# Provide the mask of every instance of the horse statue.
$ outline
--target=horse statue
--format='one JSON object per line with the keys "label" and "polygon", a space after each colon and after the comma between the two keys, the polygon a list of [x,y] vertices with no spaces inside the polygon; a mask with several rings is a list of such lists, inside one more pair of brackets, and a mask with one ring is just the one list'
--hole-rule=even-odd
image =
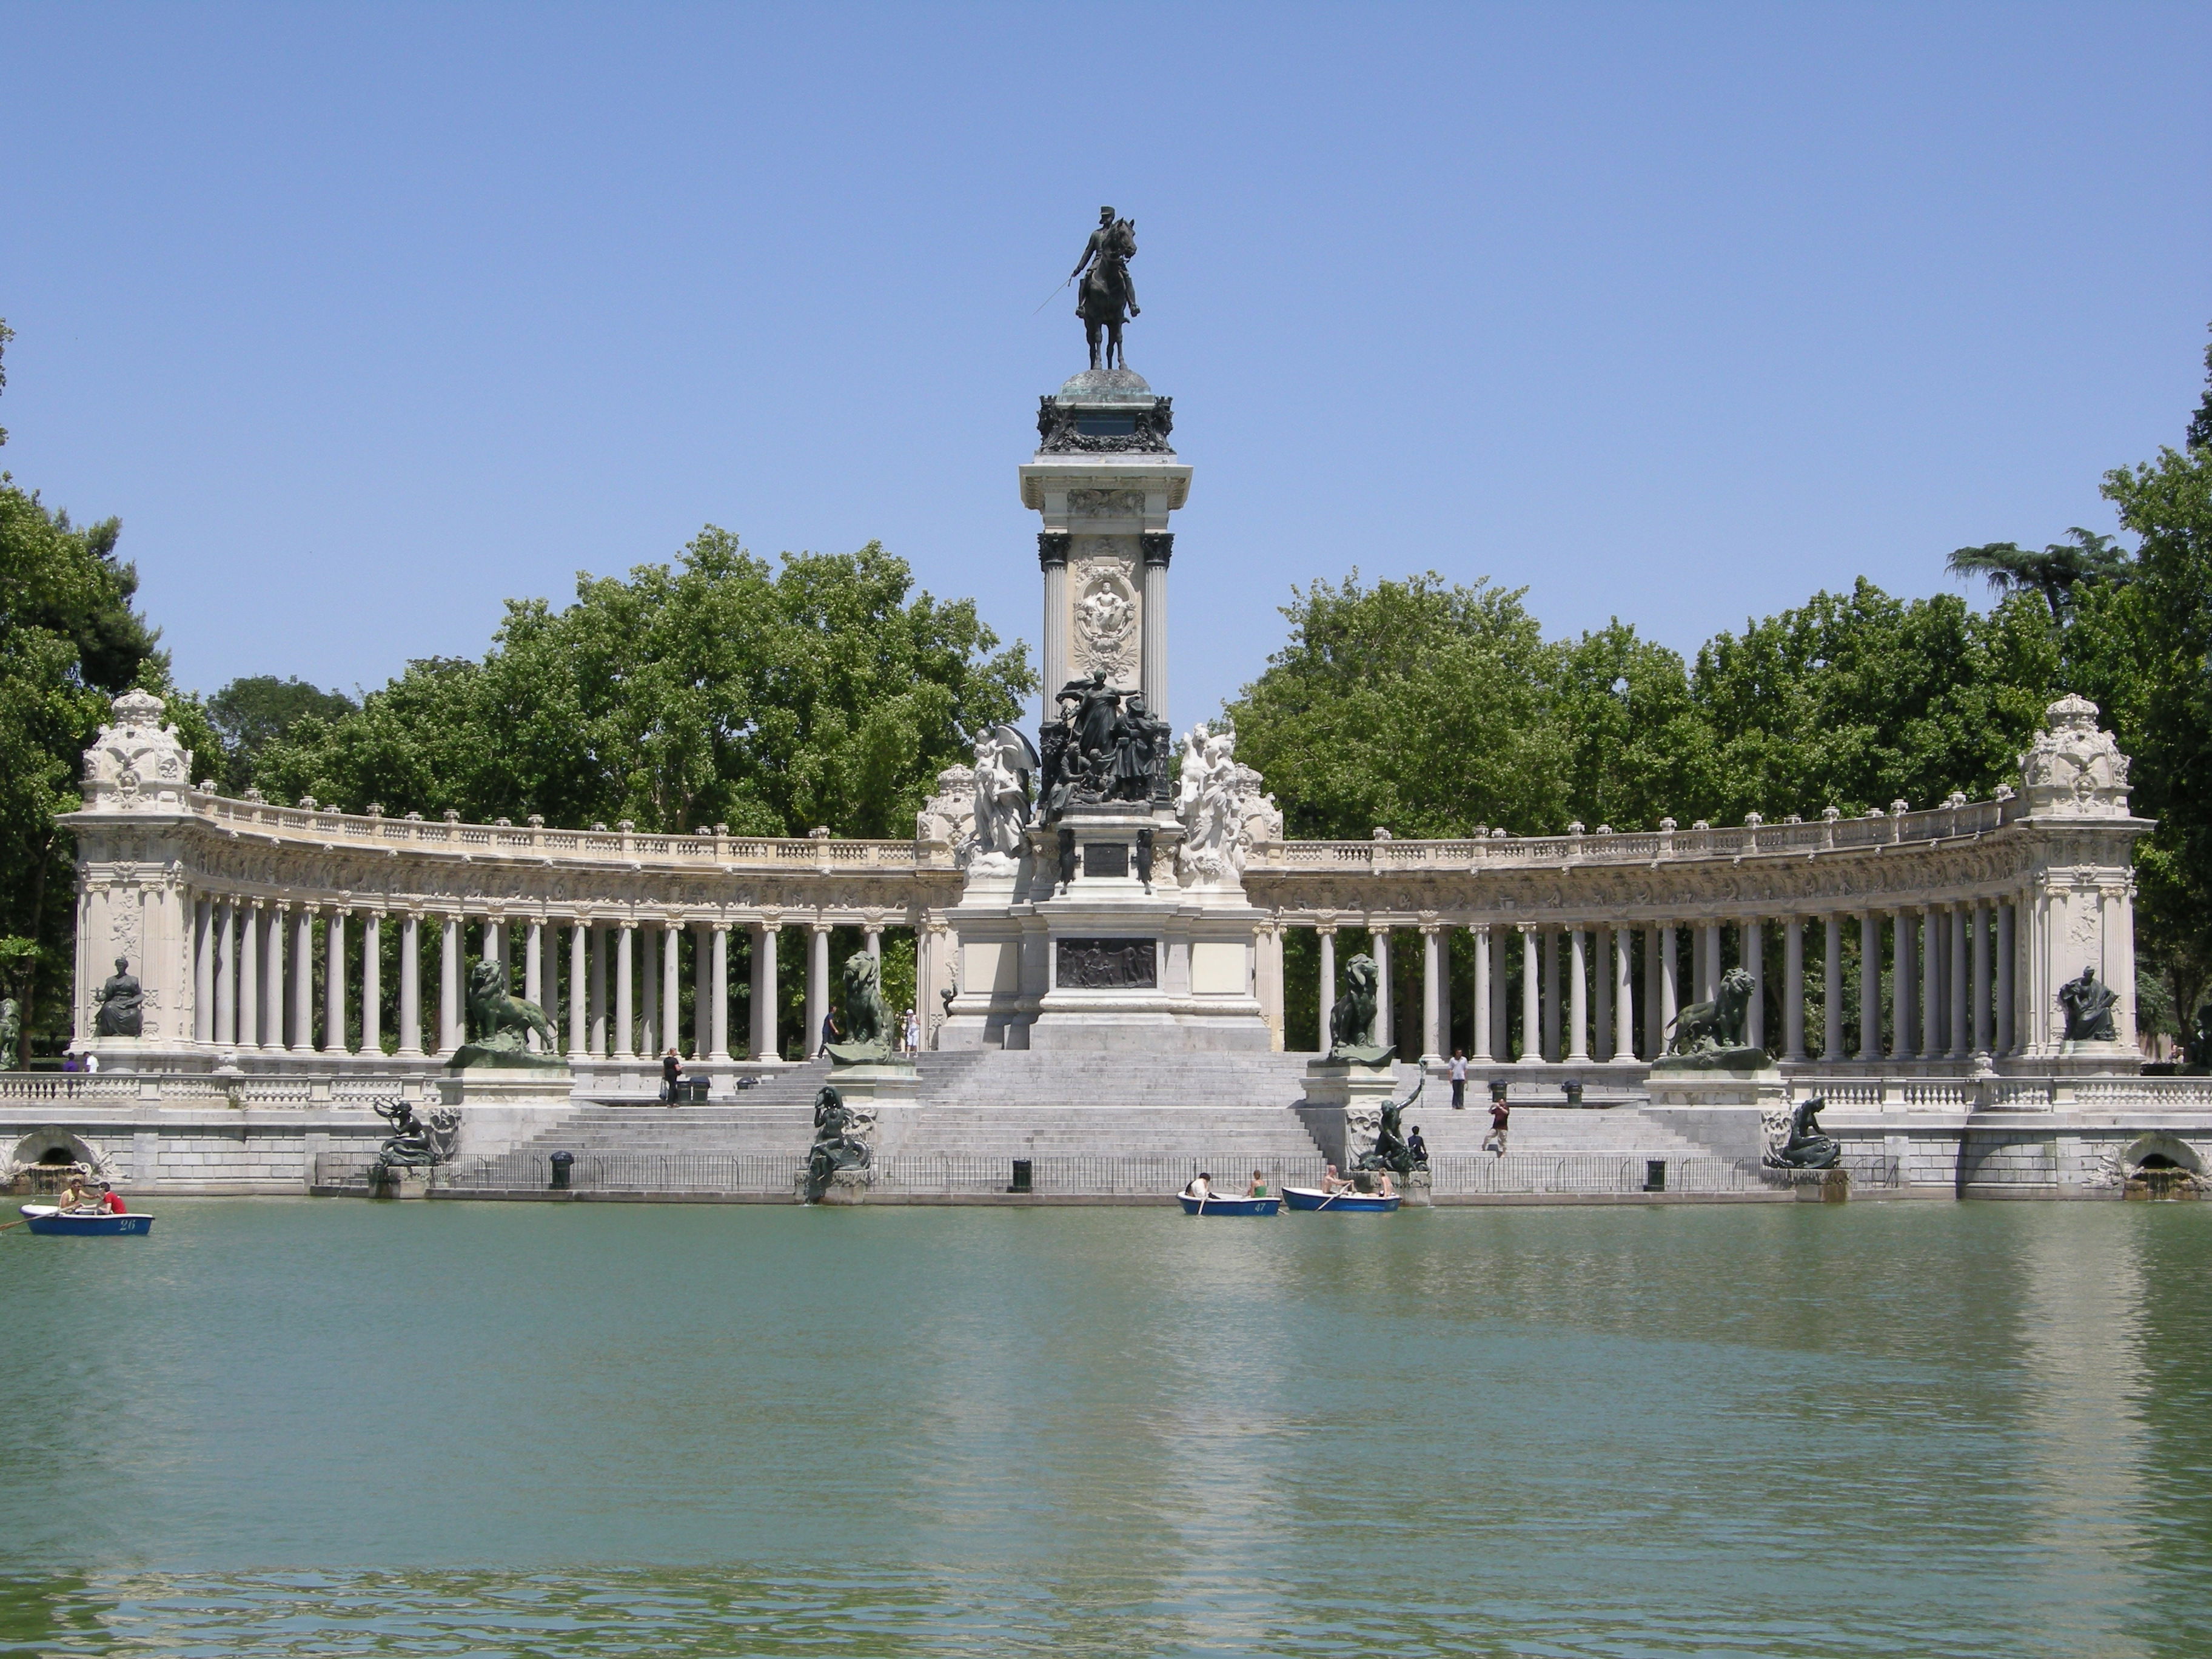
{"label": "horse statue", "polygon": [[[1092,234],[1076,271],[1082,276],[1076,313],[1085,324],[1091,369],[1127,368],[1121,334],[1126,319],[1140,314],[1127,263],[1137,252],[1133,221],[1114,217],[1111,207],[1101,209],[1101,225]],[[1102,363],[1101,333],[1104,335],[1104,359]]]}
{"label": "horse statue", "polygon": [[1825,1105],[1825,1097],[1815,1097],[1801,1103],[1790,1115],[1786,1139],[1778,1146],[1771,1146],[1765,1161],[1771,1167],[1811,1170],[1835,1169],[1841,1158],[1841,1146],[1821,1131],[1817,1116]]}
{"label": "horse statue", "polygon": [[372,1103],[372,1109],[392,1126],[394,1133],[383,1141],[375,1165],[380,1171],[400,1168],[426,1168],[449,1162],[458,1151],[461,1112],[454,1108],[435,1107],[419,1118],[404,1100]]}
{"label": "horse statue", "polygon": [[867,1170],[872,1166],[873,1149],[866,1137],[874,1126],[873,1114],[847,1107],[838,1089],[825,1085],[817,1094],[814,1109],[814,1139],[809,1152],[805,1188],[807,1202],[819,1202],[836,1173],[848,1170]]}
{"label": "horse statue", "polygon": [[525,1048],[526,1034],[535,1030],[549,1054],[556,1048],[556,1032],[540,1006],[509,994],[507,970],[495,960],[479,958],[471,967],[468,978],[467,1013],[474,1046],[495,1052],[517,1052]]}
{"label": "horse statue", "polygon": [[1346,988],[1331,1010],[1331,1058],[1346,1057],[1358,1058],[1371,1065],[1381,1061],[1367,1057],[1375,1054],[1377,1047],[1375,1028],[1378,1005],[1379,973],[1373,959],[1364,953],[1352,957],[1345,969]]}
{"label": "horse statue", "polygon": [[1745,1018],[1753,991],[1752,977],[1744,969],[1730,968],[1722,977],[1717,999],[1693,1003],[1681,1008],[1674,1020],[1668,1053],[1680,1055],[1742,1048],[1745,1042]]}

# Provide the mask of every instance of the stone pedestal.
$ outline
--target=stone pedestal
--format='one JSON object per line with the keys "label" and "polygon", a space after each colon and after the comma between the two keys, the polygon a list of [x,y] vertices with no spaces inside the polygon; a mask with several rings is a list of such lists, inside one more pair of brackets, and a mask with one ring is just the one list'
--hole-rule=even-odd
{"label": "stone pedestal", "polygon": [[571,1073],[564,1064],[470,1067],[452,1069],[435,1079],[440,1104],[462,1111],[459,1152],[463,1156],[495,1156],[525,1143],[573,1110]]}
{"label": "stone pedestal", "polygon": [[1651,1066],[1647,1083],[1651,1105],[1656,1108],[1715,1107],[1746,1107],[1768,1109],[1788,1105],[1788,1091],[1779,1070],[1771,1064],[1756,1067],[1668,1066],[1664,1057]]}
{"label": "stone pedestal", "polygon": [[1394,1067],[1318,1058],[1308,1064],[1303,1082],[1304,1097],[1297,1113],[1328,1160],[1344,1170],[1364,1148],[1353,1146],[1354,1135],[1363,1128],[1370,1143],[1382,1108],[1391,1102],[1396,1085]]}
{"label": "stone pedestal", "polygon": [[372,1164],[369,1172],[369,1194],[372,1198],[398,1200],[422,1199],[427,1197],[433,1183],[434,1170],[429,1168],[387,1168]]}

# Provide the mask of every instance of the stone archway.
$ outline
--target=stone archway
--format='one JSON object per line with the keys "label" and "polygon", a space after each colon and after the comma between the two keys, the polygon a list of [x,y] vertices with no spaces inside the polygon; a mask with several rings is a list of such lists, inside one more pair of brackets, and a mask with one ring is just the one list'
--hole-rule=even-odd
{"label": "stone archway", "polygon": [[12,1150],[9,1163],[15,1171],[33,1167],[65,1168],[73,1164],[82,1164],[95,1171],[105,1170],[106,1157],[95,1147],[71,1132],[55,1126],[41,1127],[19,1138]]}

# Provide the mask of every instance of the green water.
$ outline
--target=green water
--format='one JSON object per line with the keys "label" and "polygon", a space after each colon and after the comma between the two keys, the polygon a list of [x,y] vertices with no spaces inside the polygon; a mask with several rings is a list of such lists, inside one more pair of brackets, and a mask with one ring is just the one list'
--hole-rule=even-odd
{"label": "green water", "polygon": [[497,1205],[168,1201],[149,1241],[0,1240],[6,1319],[0,1652],[247,1655],[459,1654],[2133,1655],[2212,1651],[2212,1205],[1882,1205],[1451,1211],[1390,1217],[1191,1221],[1172,1212]]}

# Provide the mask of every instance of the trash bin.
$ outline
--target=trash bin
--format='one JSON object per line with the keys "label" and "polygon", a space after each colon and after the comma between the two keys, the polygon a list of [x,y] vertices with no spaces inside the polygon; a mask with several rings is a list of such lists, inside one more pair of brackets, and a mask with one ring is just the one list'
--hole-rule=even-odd
{"label": "trash bin", "polygon": [[1644,1190],[1648,1193],[1663,1193],[1666,1189],[1667,1165],[1665,1160],[1646,1160],[1646,1177]]}
{"label": "trash bin", "polygon": [[1509,1085],[1507,1080],[1501,1079],[1492,1079],[1489,1084],[1491,1098],[1493,1105],[1504,1104],[1507,1099]]}
{"label": "trash bin", "polygon": [[575,1159],[574,1154],[565,1151],[557,1151],[550,1155],[550,1176],[549,1190],[569,1190],[571,1182],[571,1170]]}
{"label": "trash bin", "polygon": [[1584,1084],[1579,1080],[1567,1080],[1563,1085],[1568,1108],[1579,1108],[1583,1105]]}

